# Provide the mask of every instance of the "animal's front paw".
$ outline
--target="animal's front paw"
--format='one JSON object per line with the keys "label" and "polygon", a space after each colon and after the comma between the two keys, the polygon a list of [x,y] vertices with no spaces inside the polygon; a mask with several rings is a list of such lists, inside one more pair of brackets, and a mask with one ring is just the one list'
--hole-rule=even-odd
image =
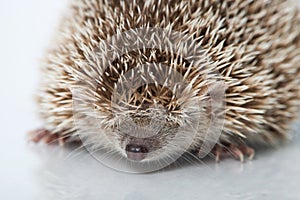
{"label": "animal's front paw", "polygon": [[62,146],[66,143],[65,142],[66,138],[62,137],[58,134],[54,134],[49,131],[45,129],[38,129],[36,130],[28,132],[29,140],[36,143],[42,142],[41,141],[47,144],[58,144]]}
{"label": "animal's front paw", "polygon": [[255,150],[245,144],[241,144],[237,145],[231,144],[226,146],[226,145],[217,144],[214,148],[212,152],[215,156],[216,163],[217,162],[221,161],[219,160],[225,157],[234,157],[234,158],[239,160],[242,162],[244,162],[246,156],[248,160],[252,160],[255,154]]}

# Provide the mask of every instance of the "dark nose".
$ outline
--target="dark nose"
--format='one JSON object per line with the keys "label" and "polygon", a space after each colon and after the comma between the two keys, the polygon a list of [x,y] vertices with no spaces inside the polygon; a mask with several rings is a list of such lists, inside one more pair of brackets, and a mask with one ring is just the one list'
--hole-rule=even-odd
{"label": "dark nose", "polygon": [[126,150],[127,152],[138,153],[148,153],[148,151],[147,147],[146,147],[142,145],[129,144],[126,146]]}
{"label": "dark nose", "polygon": [[143,145],[133,144],[129,144],[127,145],[125,151],[126,149],[127,158],[131,160],[139,161],[144,159],[146,157],[146,153],[148,153],[148,149],[147,147]]}

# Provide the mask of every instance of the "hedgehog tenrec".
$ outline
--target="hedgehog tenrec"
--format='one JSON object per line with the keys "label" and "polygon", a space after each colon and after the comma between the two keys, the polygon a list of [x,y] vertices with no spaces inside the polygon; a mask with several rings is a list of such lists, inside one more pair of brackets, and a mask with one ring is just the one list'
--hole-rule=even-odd
{"label": "hedgehog tenrec", "polygon": [[[291,123],[297,117],[300,104],[300,18],[299,11],[292,1],[276,0],[271,1],[267,0],[258,1],[248,0],[196,0],[168,1],[164,0],[130,1],[79,0],[72,2],[68,14],[62,21],[56,42],[48,53],[43,70],[43,75],[38,96],[39,113],[45,123],[43,129],[31,133],[34,141],[44,140],[50,142],[57,139],[61,142],[73,141],[79,138],[85,138],[96,148],[107,148],[119,153],[131,160],[139,161],[152,160],[172,156],[183,149],[181,141],[190,140],[191,144],[185,150],[197,154],[205,139],[211,117],[210,95],[208,90],[218,90],[220,79],[226,91],[224,97],[224,126],[212,152],[219,159],[227,149],[237,158],[243,160],[244,156],[252,158],[255,151],[246,144],[261,143],[273,146],[287,138]],[[164,76],[170,72],[166,69],[174,69],[181,77],[178,82],[186,84],[181,88],[179,96],[175,94],[178,90],[176,83],[167,88],[163,83],[174,82],[174,75]],[[172,142],[179,130],[184,130],[191,118],[197,121],[196,133],[186,131],[181,139]],[[126,94],[127,83],[135,84],[148,75],[152,80]],[[74,105],[77,97],[78,106],[93,112],[81,112],[75,119]],[[198,62],[192,62],[185,56],[199,51]],[[168,32],[171,39],[163,37],[150,30],[162,30]],[[191,110],[195,105],[199,105],[197,119],[193,118]],[[96,117],[98,130],[90,130]],[[110,53],[114,50],[123,53],[117,57]],[[123,51],[136,44],[140,44],[129,51]],[[112,100],[117,90],[116,103]],[[185,40],[190,41],[184,45],[179,44]],[[74,125],[74,121],[80,122],[78,126]],[[180,37],[176,37],[173,33],[179,33]]]}

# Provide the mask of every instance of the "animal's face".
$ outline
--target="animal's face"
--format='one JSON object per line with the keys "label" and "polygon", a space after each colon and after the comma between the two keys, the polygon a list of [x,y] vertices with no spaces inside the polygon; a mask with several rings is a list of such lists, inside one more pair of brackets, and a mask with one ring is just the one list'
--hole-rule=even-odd
{"label": "animal's face", "polygon": [[151,108],[139,110],[135,110],[134,113],[129,113],[121,116],[117,116],[113,119],[115,123],[113,127],[111,127],[110,131],[104,131],[107,135],[107,137],[115,146],[127,159],[137,161],[149,161],[175,157],[179,154],[187,150],[193,141],[195,141],[197,136],[196,132],[199,124],[198,121],[200,118],[195,116],[201,114],[196,112],[184,113],[169,112],[166,108],[161,107],[159,108]]}

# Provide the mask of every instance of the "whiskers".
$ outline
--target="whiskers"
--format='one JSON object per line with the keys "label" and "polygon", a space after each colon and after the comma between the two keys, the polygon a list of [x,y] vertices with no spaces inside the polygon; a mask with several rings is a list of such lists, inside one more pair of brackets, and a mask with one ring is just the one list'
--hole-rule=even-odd
{"label": "whiskers", "polygon": [[[211,169],[211,165],[206,162],[211,159],[215,160],[215,155],[211,153],[211,149],[202,149],[198,147],[192,147],[184,148],[184,146],[176,141],[181,140],[187,139],[182,136],[171,142],[168,145],[161,148],[156,151],[149,153],[144,160],[138,162],[129,160],[126,157],[123,153],[122,150],[108,145],[104,145],[96,144],[94,140],[90,140],[82,142],[81,143],[77,142],[80,145],[75,148],[71,148],[75,145],[69,145],[69,143],[64,147],[72,149],[65,158],[66,160],[73,159],[80,159],[83,154],[90,154],[92,157],[106,166],[110,167],[119,171],[126,171],[139,173],[156,171],[164,168],[167,170],[187,167],[188,166],[203,166],[207,167]],[[197,149],[197,148],[204,152],[207,156],[203,159],[198,157],[199,150],[195,150],[191,151],[191,149]],[[64,139],[68,139],[68,135],[66,135],[51,141],[51,144],[55,143],[59,140]],[[211,140],[207,139],[202,143],[207,142],[216,143],[218,142]]]}
{"label": "whiskers", "polygon": [[[180,147],[175,145],[175,146],[172,147],[177,149],[178,150],[174,152],[174,151],[167,153],[166,157],[174,161],[169,167],[173,167],[177,168],[189,166],[204,166],[210,168],[212,168],[204,161],[207,159],[202,159],[197,156],[197,152],[196,151],[192,152],[188,149],[183,149]],[[165,160],[164,156],[163,158],[162,156],[162,160]],[[209,156],[211,155],[209,154],[208,154]]]}

